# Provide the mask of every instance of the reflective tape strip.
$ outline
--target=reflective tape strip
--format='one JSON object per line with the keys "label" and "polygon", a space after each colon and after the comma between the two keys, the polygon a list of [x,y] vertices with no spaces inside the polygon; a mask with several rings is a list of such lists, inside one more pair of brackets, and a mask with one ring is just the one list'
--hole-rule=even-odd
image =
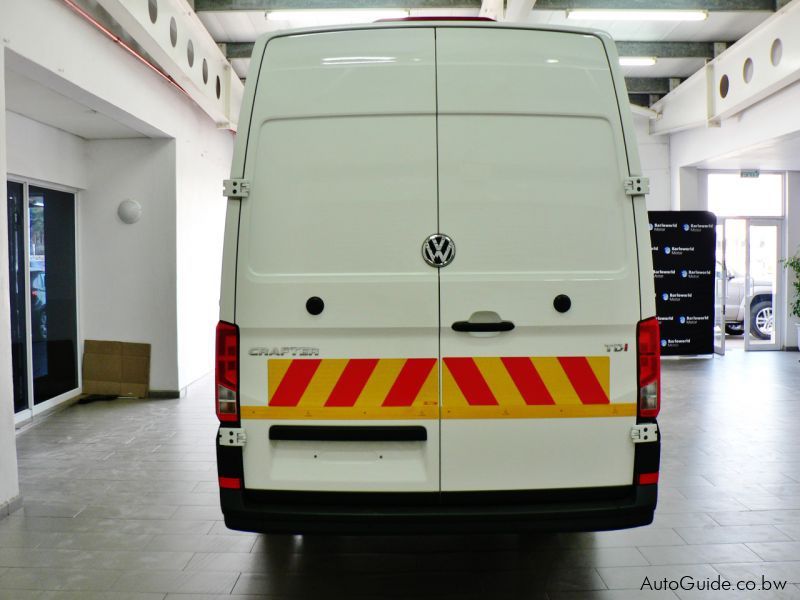
{"label": "reflective tape strip", "polygon": [[443,377],[442,418],[546,418],[612,416],[629,416],[635,414],[635,404],[610,404],[610,358],[605,356],[592,357],[479,357],[444,357]]}
{"label": "reflective tape strip", "polygon": [[241,406],[241,414],[244,419],[322,419],[329,420],[381,419],[388,420],[419,419],[439,419],[439,393],[437,360],[432,358],[388,359],[269,359],[267,363],[267,406]]}
{"label": "reflective tape strip", "polygon": [[[243,419],[395,420],[439,418],[439,369],[435,358],[385,359],[362,358],[358,359],[268,359],[267,406],[241,406]],[[459,419],[618,417],[636,415],[636,404],[610,403],[610,358],[606,356],[574,357],[444,357],[442,368],[442,418]]]}

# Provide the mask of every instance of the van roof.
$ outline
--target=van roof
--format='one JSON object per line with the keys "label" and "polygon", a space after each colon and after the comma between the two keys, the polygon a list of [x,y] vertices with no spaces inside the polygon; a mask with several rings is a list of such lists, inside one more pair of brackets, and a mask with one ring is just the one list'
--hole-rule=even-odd
{"label": "van roof", "polygon": [[436,16],[391,20],[381,20],[371,23],[347,25],[325,26],[279,30],[266,33],[257,38],[257,42],[267,42],[271,39],[290,36],[359,30],[408,28],[452,27],[471,28],[485,28],[557,32],[589,35],[600,38],[606,46],[615,47],[612,36],[605,31],[597,29],[566,26],[557,26],[533,24],[503,23],[485,19],[471,18],[467,19],[455,17],[451,19]]}

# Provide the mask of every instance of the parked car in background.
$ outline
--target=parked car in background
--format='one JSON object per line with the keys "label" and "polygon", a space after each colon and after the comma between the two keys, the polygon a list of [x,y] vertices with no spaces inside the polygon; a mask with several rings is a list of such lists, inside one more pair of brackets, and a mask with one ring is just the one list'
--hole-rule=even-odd
{"label": "parked car in background", "polygon": [[[774,329],[773,296],[772,282],[766,280],[753,280],[752,299],[749,306],[750,314],[750,331],[753,336],[762,340],[771,338]],[[727,290],[725,306],[725,332],[732,335],[740,335],[744,333],[745,303],[746,299],[745,288],[745,276],[728,269],[727,274]]]}

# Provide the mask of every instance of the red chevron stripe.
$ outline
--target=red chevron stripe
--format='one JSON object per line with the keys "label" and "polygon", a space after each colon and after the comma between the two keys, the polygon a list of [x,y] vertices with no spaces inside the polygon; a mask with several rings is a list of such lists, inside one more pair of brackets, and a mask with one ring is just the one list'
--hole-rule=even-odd
{"label": "red chevron stripe", "polygon": [[583,404],[610,404],[609,399],[599,382],[585,357],[558,357],[559,364],[560,363],[577,394]]}
{"label": "red chevron stripe", "polygon": [[382,404],[385,407],[411,406],[417,397],[431,370],[436,363],[436,359],[412,359],[407,360],[401,369],[396,379]]}
{"label": "red chevron stripe", "polygon": [[488,386],[474,361],[471,357],[449,357],[444,359],[446,365],[452,375],[465,398],[468,404],[475,406],[496,406],[498,403],[491,390]]}
{"label": "red chevron stripe", "polygon": [[548,390],[530,358],[524,357],[502,357],[501,360],[518,390],[525,401],[526,405],[551,405],[555,404],[554,400]]}
{"label": "red chevron stripe", "polygon": [[272,397],[269,401],[269,406],[296,407],[314,375],[321,361],[320,359],[302,359],[300,360],[293,360],[290,365]]}
{"label": "red chevron stripe", "polygon": [[378,359],[350,359],[325,403],[325,407],[350,407],[354,406],[357,399],[378,363]]}

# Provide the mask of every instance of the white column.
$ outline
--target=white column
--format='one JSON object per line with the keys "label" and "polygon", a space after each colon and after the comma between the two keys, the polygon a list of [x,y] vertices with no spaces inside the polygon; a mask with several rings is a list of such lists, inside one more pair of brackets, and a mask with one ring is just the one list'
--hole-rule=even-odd
{"label": "white column", "polygon": [[[13,404],[13,391],[10,318],[8,256],[7,199],[0,203],[0,519],[10,511],[19,505],[19,489]],[[5,86],[4,47],[0,44],[0,183],[3,189],[3,199],[7,198],[6,185],[6,161]]]}

